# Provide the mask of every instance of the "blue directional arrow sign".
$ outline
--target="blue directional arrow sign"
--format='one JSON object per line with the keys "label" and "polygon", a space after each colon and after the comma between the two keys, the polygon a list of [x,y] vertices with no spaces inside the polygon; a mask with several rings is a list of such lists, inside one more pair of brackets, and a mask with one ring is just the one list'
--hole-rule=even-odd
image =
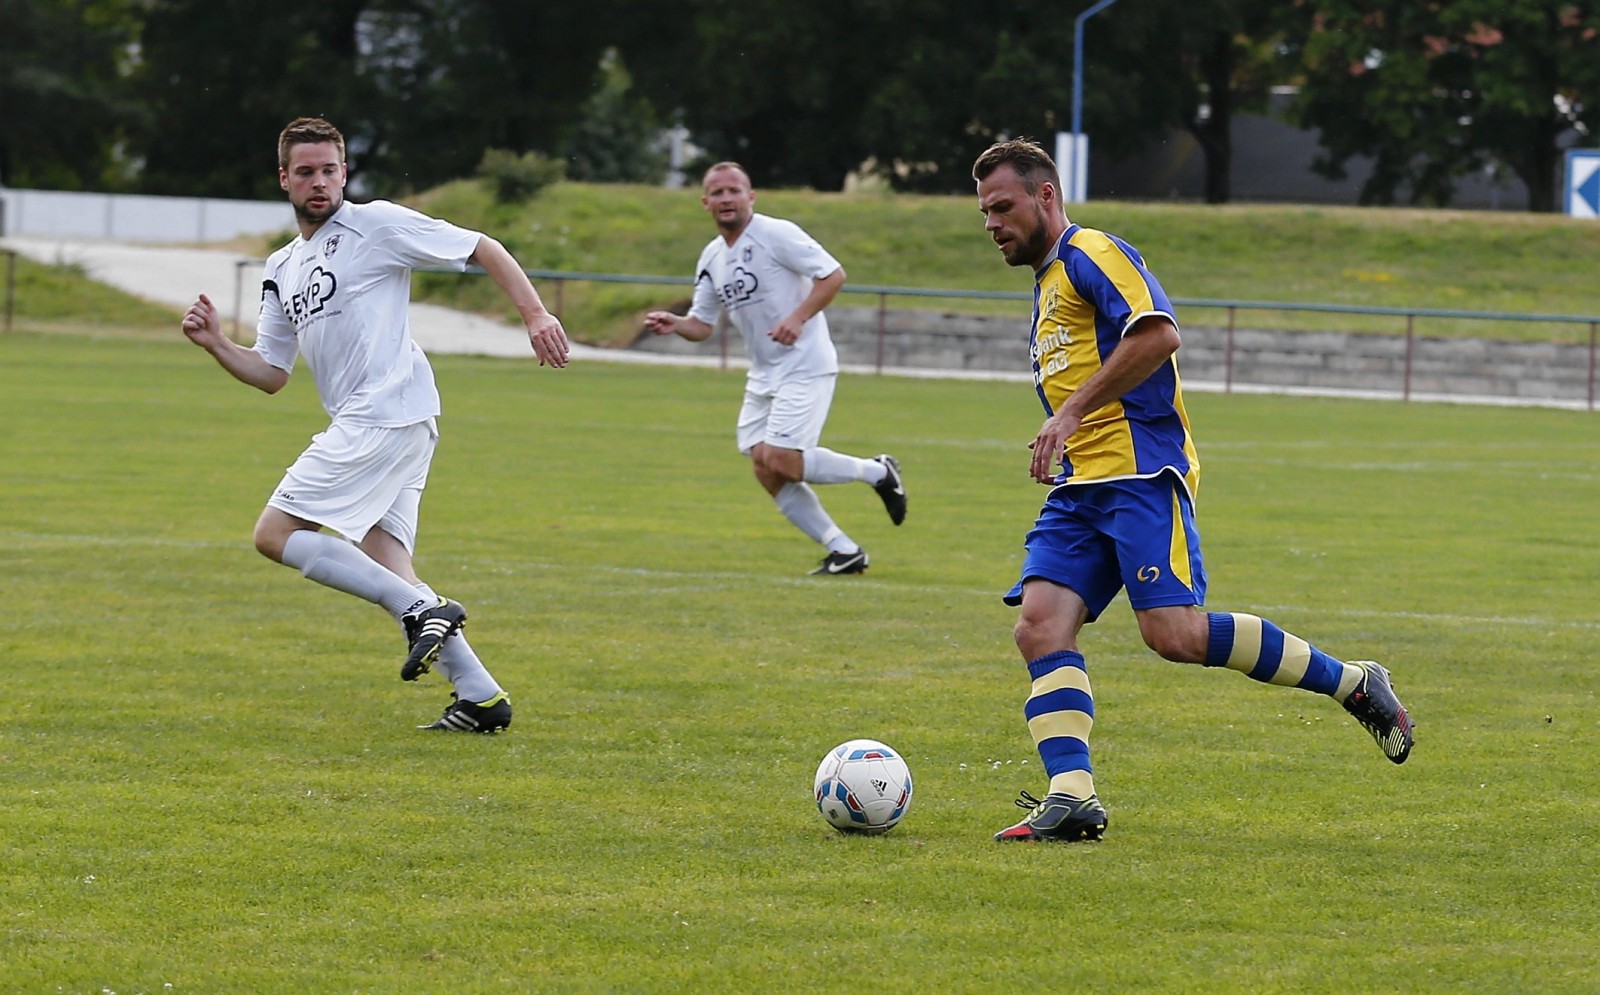
{"label": "blue directional arrow sign", "polygon": [[1600,149],[1570,149],[1566,154],[1565,213],[1572,217],[1591,218],[1600,218]]}

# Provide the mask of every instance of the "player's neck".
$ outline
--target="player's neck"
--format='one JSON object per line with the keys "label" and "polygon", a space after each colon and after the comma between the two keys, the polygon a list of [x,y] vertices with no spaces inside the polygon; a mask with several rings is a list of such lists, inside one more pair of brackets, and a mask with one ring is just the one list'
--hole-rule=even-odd
{"label": "player's neck", "polygon": [[734,228],[718,224],[719,232],[729,246],[733,245],[749,225],[752,216],[741,219]]}

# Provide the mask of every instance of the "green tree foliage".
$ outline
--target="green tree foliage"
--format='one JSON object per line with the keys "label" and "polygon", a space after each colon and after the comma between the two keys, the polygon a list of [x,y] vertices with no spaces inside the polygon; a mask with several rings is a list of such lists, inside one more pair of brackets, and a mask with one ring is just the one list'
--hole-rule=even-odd
{"label": "green tree foliage", "polygon": [[[856,170],[875,171],[903,190],[964,191],[975,152],[999,136],[1049,138],[1071,124],[1073,17],[1087,7],[1027,0],[594,0],[585,4],[492,0],[327,0],[311,5],[241,0],[0,0],[0,179],[16,185],[111,188],[137,183],[145,192],[276,197],[274,136],[288,119],[305,113],[329,117],[346,132],[357,191],[392,196],[472,174],[487,148],[560,156],[578,178],[651,180],[660,168],[647,137],[657,120],[681,120],[712,157],[745,161],[761,184],[836,189]],[[1083,116],[1097,154],[1122,158],[1180,126],[1193,133],[1207,157],[1206,199],[1228,199],[1233,114],[1261,105],[1270,85],[1291,77],[1303,84],[1300,120],[1324,135],[1320,170],[1337,178],[1355,156],[1374,161],[1364,201],[1447,204],[1463,174],[1497,165],[1516,171],[1539,209],[1553,209],[1560,152],[1600,126],[1600,9],[1577,0],[1294,0],[1137,0],[1108,8],[1086,23]]]}
{"label": "green tree foliage", "polygon": [[1363,203],[1392,203],[1405,191],[1413,204],[1448,204],[1460,177],[1498,161],[1512,169],[1528,188],[1533,210],[1553,211],[1562,146],[1574,133],[1593,135],[1600,124],[1600,15],[1594,5],[1563,0],[1460,0],[1412,4],[1361,0],[1321,0],[1294,8],[1290,37],[1307,73],[1299,112],[1304,123],[1321,129],[1326,152],[1317,165],[1326,175],[1340,178],[1352,157],[1371,156],[1375,167],[1362,192]]}
{"label": "green tree foliage", "polygon": [[660,128],[656,112],[651,103],[633,91],[632,79],[617,50],[611,47],[601,56],[593,93],[583,105],[581,118],[573,128],[565,144],[567,173],[574,180],[598,182],[658,182],[665,176],[667,157],[659,147]]}
{"label": "green tree foliage", "polygon": [[581,118],[583,101],[590,95],[594,69],[620,16],[621,0],[586,3],[531,3],[521,0],[399,0],[386,6],[375,6],[366,20],[368,52],[361,70],[378,95],[359,115],[371,132],[368,180],[377,191],[397,191],[424,188],[454,177],[470,175],[486,148],[558,154],[564,134]]}
{"label": "green tree foliage", "polygon": [[353,155],[368,139],[358,108],[371,107],[370,93],[356,74],[357,26],[362,0],[329,0],[313,5],[285,5],[269,0],[159,0],[150,7],[143,35],[144,61],[137,78],[138,93],[149,112],[135,137],[135,147],[146,163],[141,187],[151,193],[222,196],[282,196],[276,181],[278,131],[291,119],[303,115],[326,116],[344,131]]}
{"label": "green tree foliage", "polygon": [[1272,85],[1286,81],[1288,72],[1277,57],[1276,13],[1281,0],[1181,0],[1156,5],[1153,37],[1132,54],[1138,61],[1169,67],[1168,83],[1177,105],[1172,117],[1194,137],[1206,160],[1204,196],[1208,203],[1225,203],[1231,198],[1232,128],[1236,113],[1265,110]]}
{"label": "green tree foliage", "polygon": [[488,149],[484,153],[476,172],[490,183],[497,203],[514,203],[529,200],[546,187],[561,180],[564,174],[563,162],[534,152],[520,154],[502,149]]}
{"label": "green tree foliage", "polygon": [[141,97],[152,114],[137,143],[146,161],[145,187],[148,191],[236,196],[277,196],[275,138],[284,123],[299,115],[323,115],[346,134],[354,182],[368,194],[392,195],[472,174],[486,148],[554,152],[567,129],[579,118],[604,41],[601,36],[616,16],[607,4],[531,4],[518,0],[330,0],[314,5],[286,5],[259,0],[155,0],[144,33],[145,64],[139,78]]}
{"label": "green tree foliage", "polygon": [[[837,188],[849,172],[865,166],[903,189],[954,191],[970,189],[970,162],[985,145],[999,137],[1030,136],[1045,142],[1071,126],[1073,23],[1075,12],[1040,0],[974,3],[969,0],[819,0],[796,18],[793,6],[776,0],[693,0],[695,35],[660,60],[637,51],[631,61],[660,106],[680,106],[696,140],[719,158],[740,158],[762,182]],[[1226,199],[1228,162],[1227,129],[1233,107],[1262,103],[1268,88],[1263,47],[1247,40],[1273,6],[1270,0],[1151,0],[1112,7],[1085,23],[1083,119],[1097,151],[1116,158],[1132,154],[1175,127],[1194,129],[1213,167],[1212,199]],[[664,28],[651,32],[648,53],[660,55]]]}
{"label": "green tree foliage", "polygon": [[0,180],[12,186],[64,189],[114,189],[128,184],[118,152],[124,124],[133,114],[123,83],[139,28],[138,5],[132,0],[0,0]]}

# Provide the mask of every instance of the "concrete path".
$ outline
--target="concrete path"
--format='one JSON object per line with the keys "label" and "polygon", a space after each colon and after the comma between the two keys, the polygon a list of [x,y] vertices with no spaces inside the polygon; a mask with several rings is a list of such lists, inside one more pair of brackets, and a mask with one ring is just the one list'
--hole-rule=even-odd
{"label": "concrete path", "polygon": [[[0,238],[0,246],[46,264],[76,264],[91,278],[149,300],[185,308],[204,291],[227,319],[236,319],[247,334],[254,329],[258,311],[261,259],[228,250],[143,244],[49,236],[13,236]],[[415,340],[430,354],[455,354],[534,359],[522,328],[443,307],[413,302],[410,308],[411,331]],[[715,368],[723,364],[717,349],[708,345],[696,352],[674,353],[628,349],[607,349],[572,343],[572,361],[603,361]],[[1027,379],[1027,375],[927,369],[884,369],[884,373],[923,377],[967,379]],[[728,359],[727,367],[741,370],[749,365],[741,354]],[[843,365],[846,372],[873,373],[872,367]]]}

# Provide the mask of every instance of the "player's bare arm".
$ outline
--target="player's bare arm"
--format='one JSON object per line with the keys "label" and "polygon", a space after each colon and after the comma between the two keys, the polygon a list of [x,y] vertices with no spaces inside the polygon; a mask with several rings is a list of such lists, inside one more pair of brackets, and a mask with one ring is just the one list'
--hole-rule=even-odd
{"label": "player's bare arm", "polygon": [[1067,440],[1076,432],[1084,416],[1125,394],[1147,378],[1174,354],[1181,342],[1177,327],[1163,315],[1146,315],[1130,327],[1099,371],[1088,378],[1054,414],[1045,420],[1036,438],[1029,446],[1032,451],[1029,475],[1040,484],[1054,483],[1056,463],[1062,458]]}
{"label": "player's bare arm", "polygon": [[207,295],[201,294],[185,313],[181,325],[184,334],[197,345],[207,350],[228,373],[238,380],[270,394],[276,393],[288,382],[289,373],[271,365],[255,350],[246,348],[234,342],[223,333],[221,321],[214,304]]}
{"label": "player's bare arm", "polygon": [[657,310],[646,314],[643,321],[645,329],[656,335],[676,334],[689,341],[699,342],[709,338],[714,330],[712,325],[686,315],[677,315],[669,311]]}
{"label": "player's bare arm", "polygon": [[502,244],[489,236],[482,236],[469,261],[481,267],[502,290],[517,309],[527,329],[530,343],[541,366],[560,368],[567,365],[570,351],[568,339],[560,321],[546,309],[539,295],[521,266]]}
{"label": "player's bare arm", "polygon": [[802,333],[804,324],[831,304],[846,281],[847,276],[843,268],[839,267],[827,276],[814,282],[810,292],[800,305],[768,333],[768,337],[783,345],[793,345]]}

